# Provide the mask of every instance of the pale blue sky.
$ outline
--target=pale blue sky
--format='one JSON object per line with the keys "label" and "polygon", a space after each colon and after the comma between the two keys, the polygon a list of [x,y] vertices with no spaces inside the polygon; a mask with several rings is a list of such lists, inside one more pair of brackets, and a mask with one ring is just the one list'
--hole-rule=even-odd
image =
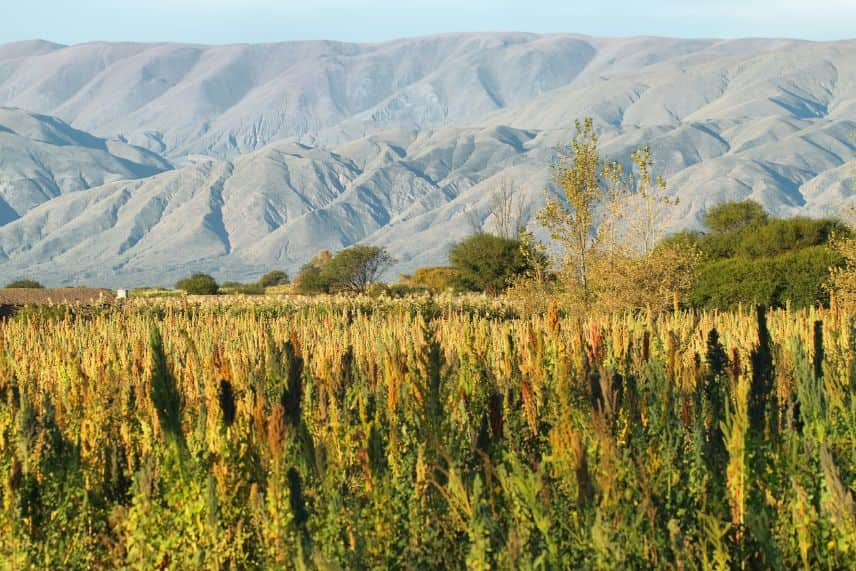
{"label": "pale blue sky", "polygon": [[121,41],[173,41],[209,43],[269,42],[308,39],[328,39],[348,41],[374,41],[444,32],[487,31],[570,32],[606,36],[649,35],[689,37],[790,37],[820,40],[856,38],[856,0],[395,0],[3,0],[0,43],[37,38],[68,44],[98,40]]}

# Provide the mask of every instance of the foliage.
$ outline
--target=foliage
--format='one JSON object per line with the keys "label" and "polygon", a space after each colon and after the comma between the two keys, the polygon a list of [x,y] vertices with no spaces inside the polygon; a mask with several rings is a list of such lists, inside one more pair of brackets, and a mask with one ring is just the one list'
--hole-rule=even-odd
{"label": "foliage", "polygon": [[856,307],[856,237],[838,239],[834,243],[834,248],[837,254],[843,259],[843,263],[838,266],[831,269],[830,283],[831,289],[835,294],[840,302],[851,307]]}
{"label": "foliage", "polygon": [[[788,303],[800,307],[829,303],[828,283],[832,274],[841,274],[836,268],[847,262],[846,244],[851,234],[847,227],[838,220],[797,217],[785,219],[772,219],[756,202],[745,202],[720,204],[705,215],[705,220],[714,225],[708,233],[694,232],[681,232],[665,239],[662,245],[679,250],[697,249],[701,254],[703,261],[688,297],[689,301],[699,307],[731,308],[739,304],[761,303],[781,307]],[[835,236],[844,249],[837,252],[830,246]]]}
{"label": "foliage", "polygon": [[737,202],[724,202],[709,208],[704,215],[703,222],[706,228],[713,233],[730,233],[739,231],[749,227],[761,226],[769,222],[769,215],[760,204],[752,200],[745,200]]}
{"label": "foliage", "polygon": [[9,288],[14,288],[37,289],[43,289],[44,287],[42,284],[34,280],[28,279],[20,279],[9,283],[4,287]]}
{"label": "foliage", "polygon": [[753,259],[742,257],[718,260],[704,264],[700,269],[698,277],[689,295],[689,300],[695,307],[732,308],[740,304],[760,303],[776,307],[784,307],[787,303],[797,307],[806,307],[818,304],[828,305],[829,295],[824,285],[829,275],[829,268],[840,264],[841,258],[827,247],[815,246],[776,256]]}
{"label": "foliage", "polygon": [[831,242],[832,248],[842,258],[843,262],[830,270],[830,289],[835,295],[839,303],[851,308],[856,308],[856,230],[856,208],[849,210],[849,221],[848,232],[835,234]]}
{"label": "foliage", "polygon": [[329,293],[330,289],[330,285],[329,281],[324,274],[324,270],[332,258],[332,254],[328,251],[324,250],[314,257],[308,262],[302,266],[295,279],[296,290],[300,293],[309,294]]}
{"label": "foliage", "polygon": [[786,219],[771,219],[752,225],[745,225],[731,231],[702,233],[690,231],[675,234],[667,238],[663,242],[679,247],[693,246],[699,250],[708,261],[738,257],[751,258],[770,257],[810,247],[828,244],[833,236],[849,237],[850,231],[840,222],[833,219],[814,219],[803,217],[795,217]]}
{"label": "foliage", "polygon": [[381,296],[385,296],[398,299],[430,293],[430,290],[424,286],[412,285],[408,283],[397,283],[389,284],[373,283],[367,289],[365,294],[372,298],[377,298]]}
{"label": "foliage", "polygon": [[455,281],[462,289],[474,291],[484,291],[494,294],[505,289],[512,278],[523,274],[530,269],[530,264],[522,248],[521,242],[489,234],[479,233],[455,244],[450,248],[448,256],[450,265],[458,272]]}
{"label": "foliage", "polygon": [[773,256],[788,252],[792,252],[815,246],[828,244],[834,235],[849,235],[849,231],[838,220],[826,219],[813,219],[802,217],[773,220],[757,228],[754,232],[748,233],[741,237],[735,255],[756,258],[767,256]]}
{"label": "foliage", "polygon": [[322,273],[328,284],[331,291],[349,291],[359,293],[365,292],[368,286],[377,281],[383,273],[395,262],[384,248],[374,246],[356,245],[336,253],[324,267]]}
{"label": "foliage", "polygon": [[505,292],[505,297],[525,315],[543,313],[552,307],[556,308],[560,286],[555,273],[551,272],[549,266],[549,258],[546,247],[536,239],[531,232],[522,232],[520,236],[521,250],[526,261],[527,271],[511,278],[509,287]]}
{"label": "foliage", "polygon": [[158,287],[146,287],[140,288],[133,289],[128,292],[129,297],[146,298],[155,298],[178,297],[183,296],[182,292],[177,290]]}
{"label": "foliage", "polygon": [[214,278],[209,275],[201,273],[196,273],[189,277],[178,281],[176,285],[176,289],[182,290],[191,295],[216,295],[220,289]]}
{"label": "foliage", "polygon": [[258,282],[259,285],[265,288],[286,285],[290,283],[288,275],[284,272],[280,270],[272,270],[261,277]]}
{"label": "foliage", "polygon": [[642,256],[630,254],[621,251],[609,252],[595,258],[592,265],[592,293],[595,305],[600,311],[612,312],[647,309],[657,312],[666,311],[685,300],[696,279],[696,274],[700,261],[700,255],[692,248],[680,249],[667,245],[663,245]]}
{"label": "foliage", "polygon": [[306,294],[310,294],[329,293],[330,289],[328,281],[324,278],[321,268],[308,262],[300,270],[295,280],[296,289],[299,293]]}
{"label": "foliage", "polygon": [[[671,209],[678,201],[669,196],[665,180],[653,174],[654,162],[649,146],[642,146],[630,154],[631,169],[600,155],[599,142],[591,119],[576,123],[576,134],[569,147],[561,149],[554,167],[554,179],[563,193],[559,199],[548,197],[546,206],[538,213],[538,219],[561,248],[563,258],[559,260],[559,276],[564,306],[585,311],[596,309],[603,311],[632,310],[644,307],[662,309],[669,306],[688,289],[700,258],[694,246],[682,251],[669,246],[656,248],[669,222]],[[524,282],[516,289],[526,291]]]}
{"label": "foliage", "polygon": [[355,245],[333,255],[325,250],[302,267],[295,280],[298,293],[313,294],[346,291],[357,293],[365,293],[370,285],[376,282],[380,277],[395,261],[384,248],[372,246]]}
{"label": "foliage", "polygon": [[610,165],[605,165],[600,155],[598,138],[591,119],[587,118],[583,123],[576,121],[576,133],[569,146],[560,149],[559,156],[553,166],[555,182],[561,190],[561,196],[557,198],[548,195],[545,207],[537,214],[537,220],[549,231],[551,238],[561,245],[565,258],[562,263],[567,269],[568,279],[580,288],[582,299],[588,299],[590,278],[589,273],[590,260],[596,248],[597,208],[606,198],[608,190],[607,181]]}
{"label": "foliage", "polygon": [[653,175],[654,161],[649,147],[643,146],[631,153],[630,160],[633,168],[628,172],[618,163],[608,164],[608,180],[611,184],[598,224],[597,232],[599,251],[639,258],[649,255],[665,235],[666,228],[671,218],[671,207],[678,205],[678,200],[669,196],[666,182],[662,177]]}
{"label": "foliage", "polygon": [[485,297],[443,298],[440,312],[429,300],[345,296],[274,302],[252,297],[226,306],[216,301],[141,300],[94,312],[83,320],[70,311],[0,321],[0,568],[124,569],[421,568],[480,569],[640,568],[851,569],[856,567],[855,456],[856,316],[840,309],[630,314],[579,318],[556,311],[521,317],[503,310],[503,301]]}

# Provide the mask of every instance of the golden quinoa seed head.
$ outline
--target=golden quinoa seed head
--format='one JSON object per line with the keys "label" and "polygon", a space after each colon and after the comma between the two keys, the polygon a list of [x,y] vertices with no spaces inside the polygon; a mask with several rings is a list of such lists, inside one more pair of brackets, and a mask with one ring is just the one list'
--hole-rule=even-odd
{"label": "golden quinoa seed head", "polygon": [[465,568],[468,564],[485,568],[703,568],[852,568],[856,551],[853,524],[856,320],[846,307],[794,309],[583,315],[548,304],[543,315],[521,315],[501,299],[428,297],[396,300],[338,296],[314,299],[246,299],[229,303],[187,300],[134,301],[81,316],[72,310],[15,317],[0,322],[0,568]]}

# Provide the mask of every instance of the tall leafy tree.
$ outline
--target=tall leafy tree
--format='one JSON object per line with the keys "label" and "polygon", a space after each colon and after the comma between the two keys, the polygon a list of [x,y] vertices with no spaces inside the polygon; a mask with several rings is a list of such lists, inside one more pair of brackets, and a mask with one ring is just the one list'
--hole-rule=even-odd
{"label": "tall leafy tree", "polygon": [[560,149],[559,156],[553,166],[553,179],[560,189],[561,197],[548,196],[545,207],[538,213],[538,220],[549,232],[552,238],[562,246],[566,258],[565,265],[570,271],[570,277],[579,284],[585,299],[589,295],[590,265],[596,245],[597,208],[606,198],[608,189],[603,176],[606,172],[599,150],[599,139],[594,130],[592,118],[587,118],[584,122],[576,121],[576,133],[569,146]]}
{"label": "tall leafy tree", "polygon": [[675,296],[687,289],[696,264],[695,251],[681,253],[655,246],[664,233],[672,206],[677,202],[668,195],[665,180],[654,174],[654,161],[649,147],[642,146],[630,155],[630,169],[602,156],[592,120],[576,123],[576,134],[568,146],[561,149],[554,165],[554,180],[560,190],[559,196],[548,196],[546,206],[538,213],[538,220],[549,232],[552,239],[561,247],[564,258],[561,262],[562,287],[568,293],[573,304],[585,307],[596,305],[609,309],[626,309],[656,306],[669,307]]}

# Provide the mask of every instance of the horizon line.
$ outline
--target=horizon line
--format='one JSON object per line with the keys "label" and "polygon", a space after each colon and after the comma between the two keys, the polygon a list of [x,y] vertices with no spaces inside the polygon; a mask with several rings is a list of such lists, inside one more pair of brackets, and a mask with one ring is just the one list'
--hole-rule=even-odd
{"label": "horizon line", "polygon": [[313,43],[351,45],[381,45],[410,40],[424,40],[458,36],[491,36],[514,35],[541,37],[572,37],[599,40],[631,40],[636,39],[734,42],[739,41],[787,41],[820,44],[842,43],[856,41],[856,36],[821,40],[791,36],[685,36],[677,35],[673,36],[656,34],[597,35],[580,32],[538,32],[507,30],[485,30],[461,32],[442,32],[409,36],[398,36],[380,40],[360,41],[325,38],[305,39],[287,39],[271,41],[211,42],[198,42],[173,39],[169,40],[138,40],[134,39],[120,40],[95,39],[69,43],[58,42],[42,37],[38,37],[0,42],[0,46],[5,46],[30,43],[43,43],[62,48],[70,48],[89,45],[110,44],[155,45],[176,45],[218,47],[278,45],[286,44]]}

